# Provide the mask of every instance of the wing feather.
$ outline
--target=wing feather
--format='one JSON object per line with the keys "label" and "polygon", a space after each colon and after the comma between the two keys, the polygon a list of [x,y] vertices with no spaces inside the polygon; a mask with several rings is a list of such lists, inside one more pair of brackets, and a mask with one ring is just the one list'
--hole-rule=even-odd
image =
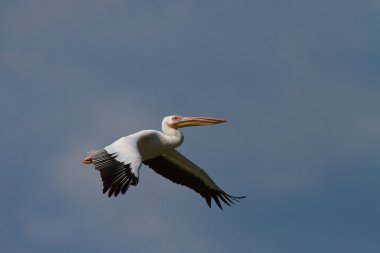
{"label": "wing feather", "polygon": [[157,173],[165,177],[175,183],[191,188],[202,196],[206,201],[209,207],[211,207],[211,199],[213,199],[220,209],[223,209],[220,200],[222,200],[224,204],[231,205],[227,202],[233,203],[233,201],[238,201],[246,196],[236,197],[226,193],[220,188],[216,184],[209,176],[206,172],[174,149],[172,149],[164,154],[149,160],[143,162]]}
{"label": "wing feather", "polygon": [[96,169],[100,171],[101,176],[103,184],[103,193],[108,193],[109,198],[113,195],[116,196],[120,193],[125,194],[131,184],[137,184],[137,178],[132,174],[130,164],[125,164],[115,159],[116,155],[110,154],[105,150],[99,150],[92,155],[92,161]]}

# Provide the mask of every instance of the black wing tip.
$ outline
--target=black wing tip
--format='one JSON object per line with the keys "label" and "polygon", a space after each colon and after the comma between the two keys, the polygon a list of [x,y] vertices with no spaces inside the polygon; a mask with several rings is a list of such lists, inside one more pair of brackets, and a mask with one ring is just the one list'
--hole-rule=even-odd
{"label": "black wing tip", "polygon": [[103,194],[106,194],[108,191],[108,197],[111,198],[112,196],[116,197],[120,194],[124,195],[128,190],[131,185],[136,186],[138,182],[138,177],[137,179],[125,177],[121,182],[112,182],[114,183],[110,186],[104,186],[103,190]]}
{"label": "black wing tip", "polygon": [[221,210],[223,210],[222,206],[219,200],[220,195],[213,195],[213,198],[215,202]]}
{"label": "black wing tip", "polygon": [[235,202],[240,202],[240,200],[246,198],[246,196],[233,196],[221,191],[222,192],[217,192],[211,195],[211,197],[205,197],[207,203],[210,209],[211,207],[211,199],[215,200],[214,201],[221,210],[223,211],[223,207],[220,200],[222,200],[226,205],[231,206],[231,204],[235,204]]}
{"label": "black wing tip", "polygon": [[205,196],[206,202],[210,209],[211,207],[211,197],[210,196],[206,196],[206,198]]}
{"label": "black wing tip", "polygon": [[120,193],[125,194],[131,185],[136,186],[140,179],[131,172],[130,164],[124,164],[120,162],[115,159],[116,155],[115,153],[109,154],[106,150],[102,149],[97,152],[94,156],[93,161],[96,169],[100,171],[101,176],[103,184],[103,194],[107,194],[109,198],[111,196],[117,197]]}
{"label": "black wing tip", "polygon": [[248,196],[233,196],[225,193],[225,195],[234,200],[238,202],[239,202],[240,199],[243,199],[247,197]]}
{"label": "black wing tip", "polygon": [[240,203],[240,200],[246,198],[246,196],[233,196],[225,193],[224,197],[228,198],[227,199],[231,204]]}

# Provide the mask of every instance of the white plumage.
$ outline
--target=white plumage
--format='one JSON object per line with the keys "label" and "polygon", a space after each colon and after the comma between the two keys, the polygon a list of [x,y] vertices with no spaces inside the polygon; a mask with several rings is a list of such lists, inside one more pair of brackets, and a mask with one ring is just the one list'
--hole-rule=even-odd
{"label": "white plumage", "polygon": [[206,172],[179,153],[175,148],[182,144],[184,138],[182,133],[178,129],[182,127],[207,125],[225,122],[225,120],[213,118],[199,117],[185,117],[176,115],[165,117],[162,122],[162,132],[154,130],[145,130],[123,137],[111,144],[100,150],[90,151],[88,157],[82,162],[85,164],[94,164],[96,169],[100,171],[103,183],[103,193],[108,192],[109,196],[116,196],[120,193],[125,194],[130,185],[137,186],[139,179],[139,171],[143,163],[147,165],[159,174],[178,184],[186,186],[194,190],[206,199],[207,204],[211,207],[211,198],[222,209],[219,199],[228,205],[244,197],[235,197],[228,194],[219,188],[207,174]]}

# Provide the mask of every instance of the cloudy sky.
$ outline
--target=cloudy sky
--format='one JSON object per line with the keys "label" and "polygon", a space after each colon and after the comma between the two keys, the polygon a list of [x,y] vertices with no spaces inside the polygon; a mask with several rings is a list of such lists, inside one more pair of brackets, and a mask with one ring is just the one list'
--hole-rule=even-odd
{"label": "cloudy sky", "polygon": [[[0,252],[92,252],[219,252],[297,253],[302,252],[380,252],[380,2],[376,0],[336,0],[170,1],[74,0],[63,1],[41,0],[3,0],[0,4],[0,53],[1,171]],[[144,129],[160,129],[162,117],[173,114],[228,118],[228,123],[215,126],[184,129],[185,141],[179,150],[206,170],[225,191],[233,195],[248,195],[241,203],[221,211],[216,208],[209,209],[205,201],[192,191],[169,182],[146,167],[142,168],[139,186],[131,188],[125,196],[110,199],[102,194],[101,178],[93,168],[82,166],[81,161],[88,150],[105,146],[122,136]]]}

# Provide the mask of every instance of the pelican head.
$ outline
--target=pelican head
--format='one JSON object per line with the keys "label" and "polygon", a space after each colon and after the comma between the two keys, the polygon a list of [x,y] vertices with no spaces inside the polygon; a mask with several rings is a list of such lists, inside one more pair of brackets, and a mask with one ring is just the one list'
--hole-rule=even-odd
{"label": "pelican head", "polygon": [[169,116],[165,118],[167,125],[172,128],[176,129],[191,126],[202,126],[216,124],[223,123],[227,121],[223,119],[212,118],[208,117],[188,117],[176,115],[172,115],[174,116]]}

